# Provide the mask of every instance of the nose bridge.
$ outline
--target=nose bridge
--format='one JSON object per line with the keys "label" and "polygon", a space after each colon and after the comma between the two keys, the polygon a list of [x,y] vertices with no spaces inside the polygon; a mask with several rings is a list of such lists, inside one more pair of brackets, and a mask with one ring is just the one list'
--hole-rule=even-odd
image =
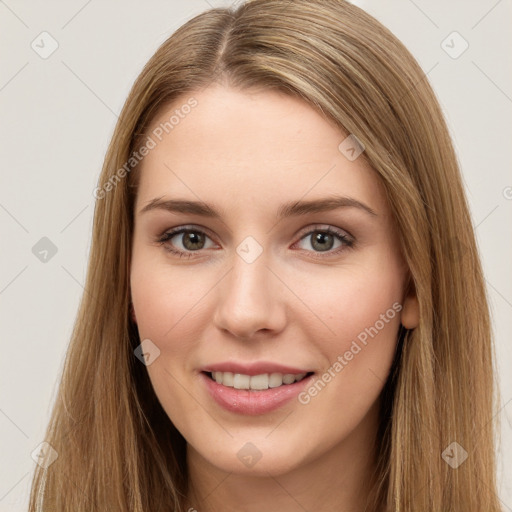
{"label": "nose bridge", "polygon": [[259,330],[280,330],[284,321],[284,313],[281,301],[282,295],[277,288],[278,282],[268,267],[272,263],[268,260],[270,252],[266,250],[252,237],[247,237],[236,247],[236,254],[233,254],[232,269],[220,285],[220,294],[215,316],[217,327],[231,331],[235,336],[248,337]]}

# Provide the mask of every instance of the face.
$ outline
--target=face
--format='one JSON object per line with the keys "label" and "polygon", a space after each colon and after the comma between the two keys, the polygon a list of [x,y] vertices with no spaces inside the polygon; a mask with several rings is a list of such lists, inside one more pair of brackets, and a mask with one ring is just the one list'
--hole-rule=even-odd
{"label": "face", "polygon": [[[136,203],[131,266],[131,293],[139,334],[148,355],[147,370],[156,394],[166,413],[187,441],[190,450],[205,463],[229,472],[273,475],[297,469],[349,445],[359,433],[375,427],[376,405],[393,360],[399,328],[408,300],[404,293],[406,271],[384,189],[373,169],[351,147],[346,135],[301,100],[276,92],[240,92],[217,85],[181,98],[155,119],[148,133],[156,144],[143,160]],[[179,112],[171,129],[161,130],[178,108]],[[182,108],[192,95],[196,102],[194,108]]]}

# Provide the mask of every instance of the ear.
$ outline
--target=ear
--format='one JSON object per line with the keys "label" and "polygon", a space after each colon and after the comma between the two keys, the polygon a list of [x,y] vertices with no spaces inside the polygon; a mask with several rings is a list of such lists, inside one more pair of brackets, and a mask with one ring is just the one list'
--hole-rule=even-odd
{"label": "ear", "polygon": [[419,323],[419,303],[414,285],[410,280],[403,303],[403,308],[401,314],[401,324],[407,329],[413,329],[417,327]]}

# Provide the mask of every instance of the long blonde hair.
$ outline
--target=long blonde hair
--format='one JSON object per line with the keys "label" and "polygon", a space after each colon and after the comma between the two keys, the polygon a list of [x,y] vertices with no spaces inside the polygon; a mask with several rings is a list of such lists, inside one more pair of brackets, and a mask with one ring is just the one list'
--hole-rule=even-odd
{"label": "long blonde hair", "polygon": [[[32,485],[30,511],[182,511],[187,488],[185,442],[159,404],[144,367],[133,354],[140,341],[129,313],[130,297],[129,271],[137,172],[126,165],[146,136],[150,123],[165,106],[217,81],[241,89],[276,89],[302,98],[346,133],[355,134],[365,147],[364,156],[382,180],[393,212],[420,309],[420,326],[401,334],[398,355],[383,393],[376,485],[366,510],[400,511],[499,512],[495,478],[495,435],[497,431],[493,414],[497,398],[490,321],[483,276],[456,156],[438,102],[421,68],[407,50],[386,28],[359,8],[342,0],[252,0],[234,9],[214,8],[191,19],[164,42],[142,71],[129,94],[112,137],[98,185],[92,241],[85,288],[45,440],[58,452],[58,459],[46,469],[37,468]],[[466,450],[468,458],[456,468],[444,461],[457,450]]]}

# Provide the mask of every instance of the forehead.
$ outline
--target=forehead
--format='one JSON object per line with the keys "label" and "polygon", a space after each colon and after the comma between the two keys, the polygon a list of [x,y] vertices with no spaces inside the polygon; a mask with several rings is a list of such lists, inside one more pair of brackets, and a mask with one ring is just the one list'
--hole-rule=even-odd
{"label": "forehead", "polygon": [[239,91],[218,85],[194,93],[183,95],[162,111],[153,121],[147,133],[156,143],[142,161],[138,195],[138,204],[147,202],[157,196],[175,195],[221,203],[226,199],[231,204],[241,206],[251,204],[267,209],[271,203],[278,204],[303,197],[313,199],[331,193],[344,194],[372,204],[374,209],[382,211],[386,209],[382,185],[376,174],[363,158],[349,159],[338,146],[349,136],[329,121],[303,100],[275,91]]}

